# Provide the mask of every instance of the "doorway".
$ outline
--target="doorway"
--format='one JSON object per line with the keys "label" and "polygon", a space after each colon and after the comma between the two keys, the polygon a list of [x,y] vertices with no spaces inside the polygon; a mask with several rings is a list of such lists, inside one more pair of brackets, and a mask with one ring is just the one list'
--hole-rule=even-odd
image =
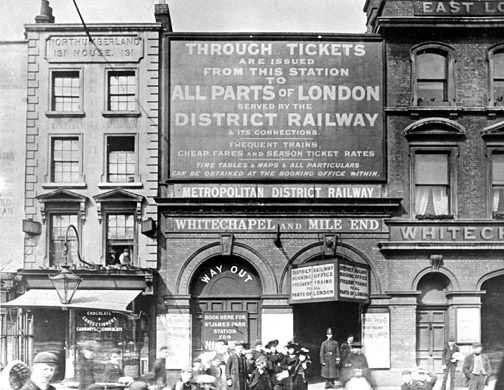
{"label": "doorway", "polygon": [[320,379],[321,365],[319,356],[321,343],[326,339],[326,331],[329,326],[333,331],[333,338],[340,344],[346,341],[349,334],[354,335],[356,341],[360,341],[361,329],[361,305],[356,303],[342,302],[325,302],[321,303],[311,303],[294,305],[293,313],[294,315],[294,338],[296,342],[309,349],[311,354],[313,379],[316,381]]}
{"label": "doorway", "polygon": [[[191,305],[193,333],[192,346],[193,356],[197,356],[206,351],[211,349],[215,340],[220,339],[231,342],[235,340],[232,334],[223,332],[233,330],[225,329],[217,329],[221,332],[209,336],[208,329],[205,329],[204,314],[215,314],[227,312],[231,315],[242,312],[246,319],[245,329],[234,328],[245,337],[237,339],[253,346],[261,337],[261,305],[262,285],[258,274],[254,268],[245,260],[236,256],[218,256],[207,261],[195,272],[191,286],[192,296]],[[207,328],[212,324],[206,324]]]}
{"label": "doorway", "polygon": [[446,293],[451,287],[450,280],[444,275],[440,273],[429,273],[419,281],[417,289],[421,293],[418,300],[416,327],[417,331],[417,364],[430,372],[439,373],[443,372],[442,367],[442,353],[444,348],[448,326],[447,325],[447,302]]}
{"label": "doorway", "polygon": [[504,342],[504,332],[502,332],[502,325],[504,322],[504,274],[488,280],[483,283],[481,289],[487,292],[482,296],[481,319],[481,339],[485,352],[490,359],[494,372],[498,371],[500,362],[503,356]]}

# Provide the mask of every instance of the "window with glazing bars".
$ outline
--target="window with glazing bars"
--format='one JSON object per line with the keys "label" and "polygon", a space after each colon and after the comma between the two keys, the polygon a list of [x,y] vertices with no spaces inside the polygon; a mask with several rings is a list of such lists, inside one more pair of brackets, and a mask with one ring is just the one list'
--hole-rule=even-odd
{"label": "window with glazing bars", "polygon": [[81,95],[80,76],[79,71],[56,71],[52,73],[52,98],[51,107],[52,111],[65,112],[73,112],[81,110]]}
{"label": "window with glazing bars", "polygon": [[57,183],[74,183],[80,181],[80,159],[81,155],[79,137],[73,137],[71,138],[52,138],[52,145],[51,176],[51,181]]}
{"label": "window with glazing bars", "polygon": [[415,153],[415,214],[420,216],[431,215],[450,215],[450,190],[449,167],[449,153]]}
{"label": "window with glazing bars", "polygon": [[109,136],[107,139],[107,157],[108,155],[107,172],[108,182],[134,182],[135,180],[136,161],[135,152],[135,136]]}
{"label": "window with glazing bars", "polygon": [[492,164],[491,168],[492,178],[492,210],[494,215],[504,216],[504,152],[500,153],[495,153],[495,151],[492,155]]}
{"label": "window with glazing bars", "polygon": [[417,93],[418,103],[429,104],[433,105],[448,101],[447,62],[447,57],[445,53],[434,51],[422,51],[417,54]]}
{"label": "window with glazing bars", "polygon": [[107,264],[111,265],[116,264],[122,264],[127,265],[131,264],[134,252],[134,241],[135,223],[134,214],[119,214],[107,214]]}
{"label": "window with glazing bars", "polygon": [[137,109],[136,98],[136,80],[135,71],[112,71],[108,73],[108,90],[107,109],[110,111],[134,111]]}
{"label": "window with glazing bars", "polygon": [[[50,264],[52,265],[65,264],[64,248],[65,236],[67,228],[71,224],[78,228],[78,218],[77,214],[51,214],[50,221],[50,229],[49,250]],[[69,238],[68,245],[68,263],[71,264],[77,259],[77,242],[75,234],[73,230],[70,230],[68,237]]]}

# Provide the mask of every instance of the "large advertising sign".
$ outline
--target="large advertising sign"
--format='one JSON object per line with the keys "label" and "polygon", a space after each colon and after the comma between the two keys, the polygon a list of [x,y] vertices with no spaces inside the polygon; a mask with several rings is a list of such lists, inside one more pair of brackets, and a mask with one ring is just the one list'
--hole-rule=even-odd
{"label": "large advertising sign", "polygon": [[303,303],[337,301],[347,301],[364,303],[369,300],[370,287],[369,274],[369,268],[363,264],[352,263],[339,259],[315,262],[293,267],[290,273],[290,290],[291,288],[290,300],[290,304]]}
{"label": "large advertising sign", "polygon": [[300,37],[252,39],[241,38],[211,39],[188,35],[180,37],[172,37],[170,43],[170,162],[170,179],[175,180],[212,181],[240,180],[273,181],[277,180],[310,181],[374,182],[385,181],[382,42],[374,38],[312,38]]}

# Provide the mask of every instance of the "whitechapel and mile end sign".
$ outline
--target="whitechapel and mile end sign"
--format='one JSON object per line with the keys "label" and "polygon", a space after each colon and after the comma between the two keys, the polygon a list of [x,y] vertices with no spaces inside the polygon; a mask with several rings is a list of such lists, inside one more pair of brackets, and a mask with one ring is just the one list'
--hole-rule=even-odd
{"label": "whitechapel and mile end sign", "polygon": [[170,177],[174,180],[270,180],[370,182],[384,181],[384,152],[382,43],[377,39],[357,40],[336,38],[283,40],[279,38],[220,40],[205,40],[190,36],[173,37],[170,42]]}

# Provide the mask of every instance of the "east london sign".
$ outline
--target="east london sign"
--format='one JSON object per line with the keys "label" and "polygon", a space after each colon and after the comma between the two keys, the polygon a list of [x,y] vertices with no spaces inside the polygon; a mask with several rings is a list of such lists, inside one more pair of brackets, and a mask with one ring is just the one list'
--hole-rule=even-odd
{"label": "east london sign", "polygon": [[504,1],[497,1],[493,0],[487,1],[483,0],[477,1],[455,1],[447,0],[437,1],[417,0],[414,2],[415,12],[415,16],[490,16],[504,16]]}
{"label": "east london sign", "polygon": [[172,37],[170,43],[170,178],[176,180],[271,180],[369,182],[383,181],[385,176],[384,141],[382,43],[374,38],[344,39],[336,37],[295,37],[291,40],[276,39],[272,37],[255,40],[237,36],[230,40],[193,36]]}

